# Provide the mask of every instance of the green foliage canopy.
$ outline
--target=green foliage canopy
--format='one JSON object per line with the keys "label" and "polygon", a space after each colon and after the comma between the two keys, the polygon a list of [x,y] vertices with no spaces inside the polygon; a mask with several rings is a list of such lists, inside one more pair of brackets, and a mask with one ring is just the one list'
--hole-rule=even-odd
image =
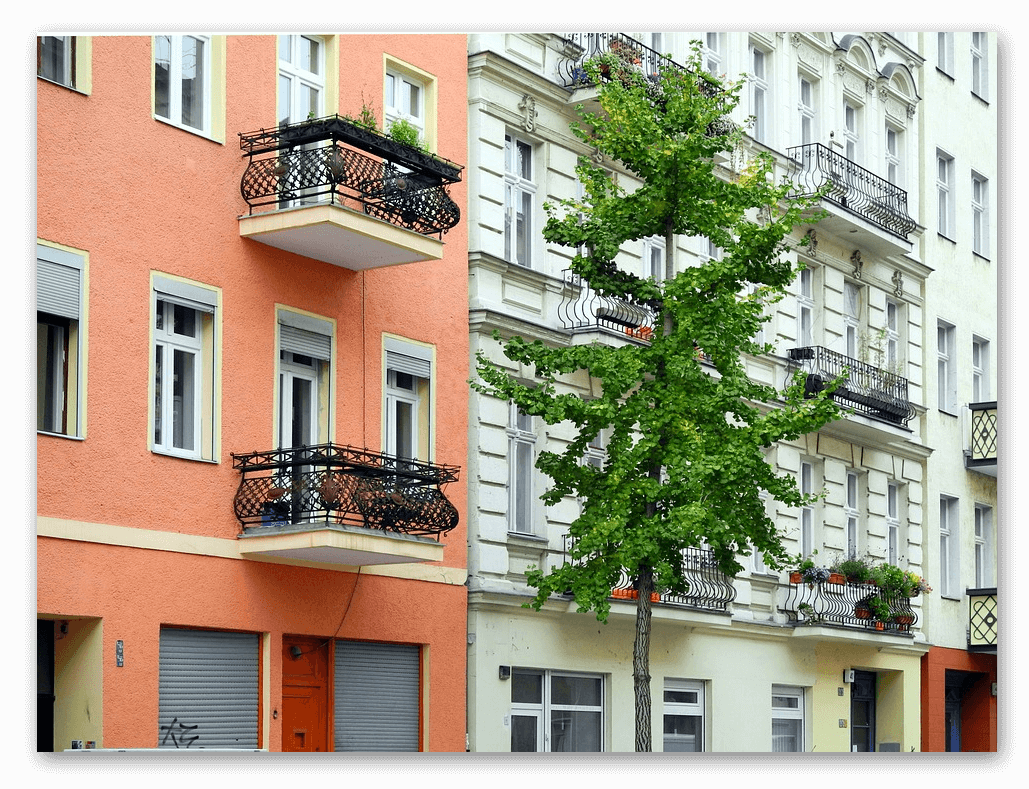
{"label": "green foliage canopy", "polygon": [[[792,476],[777,474],[764,455],[768,446],[816,430],[839,415],[829,392],[805,400],[800,374],[782,392],[748,378],[741,354],[761,355],[772,347],[754,342],[769,304],[782,297],[797,271],[784,254],[786,241],[812,201],[789,198],[790,185],[773,183],[771,158],[760,155],[736,178],[720,172],[714,157],[739,148],[743,132],[725,119],[738,100],[740,83],[724,85],[702,71],[696,51],[686,68],[667,67],[654,80],[614,59],[586,62],[587,73],[600,87],[600,112],[583,111],[571,129],[588,147],[621,164],[635,185],[629,190],[607,170],[584,156],[576,169],[585,197],[547,205],[546,241],[578,250],[569,266],[596,292],[647,308],[655,317],[655,332],[648,343],[554,347],[515,336],[500,341],[506,358],[534,370],[535,380],[528,386],[480,352],[473,386],[551,424],[571,423],[578,433],[562,452],[541,451],[536,466],[554,481],[542,498],[551,505],[570,495],[581,501],[581,514],[571,525],[570,561],[557,568],[530,570],[529,583],[539,591],[531,604],[538,610],[552,593],[572,591],[580,611],[594,610],[604,620],[609,610],[608,598],[623,569],[632,577],[647,567],[657,588],[685,594],[683,548],[704,545],[712,550],[722,572],[734,576],[741,568],[738,555],[757,548],[771,568],[787,562],[782,533],[766,514],[761,491],[793,507],[806,502]],[[616,259],[626,241],[677,235],[706,237],[721,249],[723,254],[658,281],[618,269]],[[562,377],[584,370],[600,384],[600,396],[585,400],[561,384]],[[607,455],[602,469],[582,462],[587,446],[604,429]],[[701,351],[714,368],[701,364]]]}

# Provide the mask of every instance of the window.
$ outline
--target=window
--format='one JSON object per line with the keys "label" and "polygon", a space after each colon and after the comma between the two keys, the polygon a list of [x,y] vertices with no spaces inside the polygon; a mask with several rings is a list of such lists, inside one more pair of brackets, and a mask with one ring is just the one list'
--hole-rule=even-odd
{"label": "window", "polygon": [[511,680],[511,710],[510,723],[512,752],[603,752],[603,678],[597,675],[562,673],[551,671],[513,668]]}
{"label": "window", "polygon": [[845,344],[845,355],[853,359],[858,359],[863,355],[867,355],[867,350],[862,348],[861,336],[862,292],[861,287],[849,281],[844,282],[844,311],[843,315]]}
{"label": "window", "polygon": [[663,733],[663,752],[703,752],[705,748],[704,737],[704,683],[698,681],[666,679],[664,684]]}
{"label": "window", "polygon": [[954,212],[955,208],[953,192],[953,158],[937,149],[937,184],[938,206],[938,232],[945,237],[953,239],[954,235]]}
{"label": "window", "polygon": [[799,97],[798,110],[800,126],[800,141],[801,145],[807,145],[818,141],[817,116],[815,102],[815,86],[813,81],[805,75],[799,75]]}
{"label": "window", "polygon": [[533,180],[533,148],[531,144],[509,134],[505,138],[505,260],[527,267],[532,265],[534,210],[536,186]]}
{"label": "window", "polygon": [[802,347],[808,347],[814,345],[813,328],[813,317],[815,313],[814,288],[814,271],[809,268],[804,268],[799,272],[798,317],[798,344]]}
{"label": "window", "polygon": [[990,357],[988,341],[973,335],[972,346],[972,403],[986,402],[990,400],[989,369]]}
{"label": "window", "polygon": [[42,36],[37,38],[37,76],[70,88],[76,88],[76,52],[77,36]]}
{"label": "window", "polygon": [[958,499],[941,494],[940,501],[940,513],[939,526],[940,592],[941,596],[953,597],[957,596],[959,523],[958,518]]}
{"label": "window", "polygon": [[974,514],[974,551],[975,573],[975,588],[987,588],[993,586],[993,512],[991,507],[976,503]]}
{"label": "window", "polygon": [[155,113],[158,117],[180,126],[187,127],[208,135],[211,129],[211,46],[209,37],[189,35],[163,36],[154,36],[154,81]]}
{"label": "window", "polygon": [[849,99],[844,99],[844,128],[843,133],[845,158],[858,164],[861,160],[861,140],[860,129],[861,117],[860,106]]}
{"label": "window", "polygon": [[425,111],[424,102],[425,90],[421,82],[407,75],[394,71],[387,71],[385,79],[385,99],[384,103],[386,124],[387,129],[394,121],[405,120],[418,130],[420,138],[425,139]]}
{"label": "window", "polygon": [[885,155],[886,175],[888,182],[896,186],[902,186],[903,172],[902,166],[903,160],[903,136],[901,131],[887,123],[885,130],[885,138],[886,146]]}
{"label": "window", "polygon": [[321,39],[312,36],[292,34],[278,36],[278,76],[277,117],[280,125],[297,122],[313,117],[324,116],[325,70],[324,44]]}
{"label": "window", "polygon": [[988,180],[977,173],[972,171],[972,243],[974,252],[983,257],[988,257],[990,252],[989,243],[990,232],[988,190]]}
{"label": "window", "polygon": [[86,257],[84,253],[37,243],[37,431],[77,437],[84,437],[85,344],[84,315]]}
{"label": "window", "polygon": [[955,345],[955,327],[942,321],[938,321],[938,329],[937,333],[938,343],[938,406],[940,410],[950,413],[955,413],[957,408],[957,387]]}
{"label": "window", "polygon": [[215,405],[215,317],[220,293],[208,287],[154,273],[152,297],[153,332],[152,375],[152,419],[151,450],[193,459],[217,460],[215,420],[217,412]]}
{"label": "window", "polygon": [[900,330],[901,322],[900,317],[901,311],[900,304],[892,299],[887,298],[886,303],[885,348],[885,362],[889,371],[899,374],[901,370],[900,343]]}
{"label": "window", "polygon": [[725,73],[723,66],[724,38],[725,33],[717,32],[706,32],[705,45],[703,52],[704,66],[707,72],[717,77]]}
{"label": "window", "polygon": [[859,546],[861,523],[860,500],[860,478],[858,472],[848,471],[846,475],[844,510],[846,525],[847,557],[855,557],[859,555]]}
{"label": "window", "polygon": [[770,115],[771,107],[769,95],[769,79],[766,68],[768,58],[767,53],[755,46],[751,46],[751,64],[752,68],[750,78],[751,114],[754,118],[753,127],[753,136],[755,140],[767,143],[770,127]]}
{"label": "window", "polygon": [[985,100],[989,99],[988,92],[988,65],[987,34],[983,32],[971,32],[971,39],[972,93]]}
{"label": "window", "polygon": [[801,752],[805,751],[804,740],[804,688],[773,685],[771,698],[772,716],[772,752]]}
{"label": "window", "polygon": [[891,481],[887,485],[886,510],[887,542],[887,562],[894,565],[898,565],[900,545],[899,493],[900,489],[899,483]]}
{"label": "window", "polygon": [[[800,534],[801,552],[802,556],[810,556],[814,549],[815,505],[809,502],[801,507],[800,518],[801,536]],[[801,494],[806,496],[815,493],[814,480],[814,468],[811,462],[801,462],[798,484]]]}
{"label": "window", "polygon": [[533,417],[522,412],[512,402],[508,429],[509,447],[509,530],[520,534],[531,534],[533,530],[535,501],[533,480],[534,476],[535,450],[536,436],[534,430]]}
{"label": "window", "polygon": [[656,238],[645,239],[643,245],[644,267],[643,276],[652,278],[657,284],[665,280],[665,240]]}
{"label": "window", "polygon": [[943,72],[948,75],[953,75],[954,70],[953,66],[954,60],[954,34],[951,32],[939,32],[937,35],[937,67]]}
{"label": "window", "polygon": [[257,634],[247,633],[161,628],[159,642],[158,748],[222,749],[259,748],[259,638]]}
{"label": "window", "polygon": [[431,461],[431,386],[433,355],[433,348],[397,338],[385,337],[386,370],[385,393],[385,451],[400,458]]}
{"label": "window", "polygon": [[583,460],[584,464],[592,466],[599,470],[603,469],[606,461],[607,453],[606,447],[608,438],[606,429],[601,429],[590,441],[584,454]]}
{"label": "window", "polygon": [[327,442],[331,434],[329,417],[332,400],[330,389],[332,380],[331,369],[333,325],[328,320],[280,308],[277,312],[279,357],[277,434],[279,448],[294,448]]}

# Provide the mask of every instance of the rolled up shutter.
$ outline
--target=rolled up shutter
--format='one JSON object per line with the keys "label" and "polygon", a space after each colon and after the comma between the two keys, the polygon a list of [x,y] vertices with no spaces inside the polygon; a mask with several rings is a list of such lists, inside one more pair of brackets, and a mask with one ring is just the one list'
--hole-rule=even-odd
{"label": "rolled up shutter", "polygon": [[80,320],[81,286],[83,259],[80,255],[37,243],[37,310],[73,320]]}
{"label": "rolled up shutter", "polygon": [[328,321],[297,313],[281,310],[278,314],[280,350],[308,356],[324,361],[331,361],[332,324]]}
{"label": "rolled up shutter", "polygon": [[419,751],[420,650],[418,646],[337,641],[335,652],[335,738],[334,747],[336,751]]}
{"label": "rolled up shutter", "polygon": [[432,348],[417,345],[393,338],[385,337],[386,365],[387,369],[391,369],[425,379],[431,379],[432,353]]}

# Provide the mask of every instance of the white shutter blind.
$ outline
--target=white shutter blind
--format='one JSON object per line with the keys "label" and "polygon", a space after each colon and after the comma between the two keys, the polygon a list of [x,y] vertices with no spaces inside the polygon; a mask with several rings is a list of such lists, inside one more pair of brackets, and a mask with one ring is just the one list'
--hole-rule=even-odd
{"label": "white shutter blind", "polygon": [[213,313],[217,306],[217,292],[213,290],[189,283],[155,274],[153,278],[154,291],[160,299],[171,301],[204,312]]}
{"label": "white shutter blind", "polygon": [[79,320],[80,314],[82,267],[82,256],[37,243],[37,310],[73,320]]}
{"label": "white shutter blind", "polygon": [[418,646],[337,641],[335,652],[335,751],[419,751],[420,650]]}
{"label": "white shutter blind", "polygon": [[283,310],[278,313],[280,350],[313,357],[323,361],[331,361],[332,324],[328,321]]}
{"label": "white shutter blind", "polygon": [[432,355],[432,348],[417,345],[393,338],[385,337],[386,364],[387,368],[426,379],[431,379]]}

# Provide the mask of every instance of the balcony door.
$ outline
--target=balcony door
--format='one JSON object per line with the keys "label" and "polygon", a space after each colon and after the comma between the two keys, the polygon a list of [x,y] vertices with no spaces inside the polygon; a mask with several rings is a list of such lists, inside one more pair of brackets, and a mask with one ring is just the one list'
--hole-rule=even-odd
{"label": "balcony door", "polygon": [[[283,126],[325,116],[325,72],[324,41],[314,36],[291,34],[278,36],[278,76],[277,115],[278,125]],[[325,142],[299,147],[284,155],[287,182],[279,188],[283,198],[279,208],[285,208],[305,203],[315,202],[317,198],[304,185],[305,181],[318,182],[321,163],[318,159],[317,149],[325,146]]]}

